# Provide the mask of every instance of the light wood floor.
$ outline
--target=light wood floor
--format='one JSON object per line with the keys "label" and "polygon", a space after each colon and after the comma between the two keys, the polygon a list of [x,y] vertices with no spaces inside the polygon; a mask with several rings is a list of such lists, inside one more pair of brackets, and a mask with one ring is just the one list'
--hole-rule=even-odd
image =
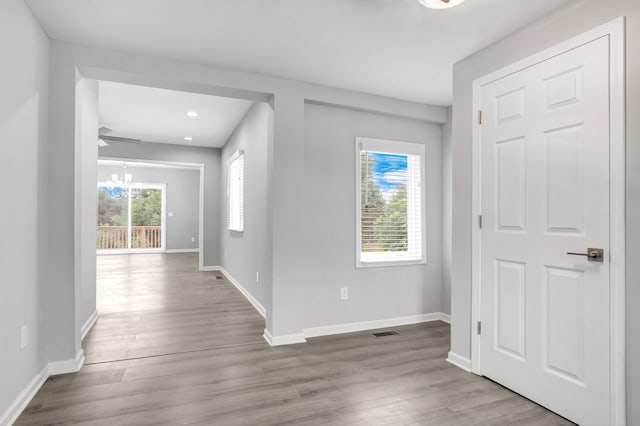
{"label": "light wood floor", "polygon": [[466,373],[444,361],[449,347],[449,326],[442,321],[396,328],[399,335],[377,338],[366,332],[310,339],[309,343],[282,347],[271,347],[262,340],[263,320],[227,280],[217,280],[214,272],[198,273],[195,255],[171,255],[106,256],[99,259],[99,309],[102,317],[85,341],[88,362],[79,373],[52,377],[48,380],[15,424],[38,425],[79,423],[94,425],[188,425],[285,425],[567,425],[571,423],[489,380]]}

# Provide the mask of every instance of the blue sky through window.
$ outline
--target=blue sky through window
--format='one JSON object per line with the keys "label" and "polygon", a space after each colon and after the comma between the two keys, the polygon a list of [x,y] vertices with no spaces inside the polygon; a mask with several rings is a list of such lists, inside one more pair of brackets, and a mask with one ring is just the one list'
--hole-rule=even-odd
{"label": "blue sky through window", "polygon": [[370,156],[375,162],[373,169],[373,179],[379,186],[383,194],[384,199],[389,201],[393,195],[397,186],[403,184],[407,183],[408,156],[404,155],[370,152]]}

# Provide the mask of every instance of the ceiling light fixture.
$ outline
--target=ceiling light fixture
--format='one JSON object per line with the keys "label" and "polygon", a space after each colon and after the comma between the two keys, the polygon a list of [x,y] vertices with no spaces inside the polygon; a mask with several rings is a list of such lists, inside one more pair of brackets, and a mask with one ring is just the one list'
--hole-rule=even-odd
{"label": "ceiling light fixture", "polygon": [[462,3],[465,0],[418,0],[422,5],[434,9],[446,9],[454,7]]}
{"label": "ceiling light fixture", "polygon": [[185,114],[189,117],[190,117],[194,118],[198,116],[198,113],[194,111],[190,111]]}
{"label": "ceiling light fixture", "polygon": [[188,136],[184,137],[184,140],[187,141],[191,141],[194,139],[192,138],[193,137]]}
{"label": "ceiling light fixture", "polygon": [[126,163],[123,163],[122,168],[122,175],[116,174],[111,174],[111,180],[106,182],[106,187],[102,187],[111,197],[116,198],[124,198],[122,199],[130,198],[134,199],[140,194],[142,187],[140,183],[132,183],[132,174],[127,172],[127,168]]}

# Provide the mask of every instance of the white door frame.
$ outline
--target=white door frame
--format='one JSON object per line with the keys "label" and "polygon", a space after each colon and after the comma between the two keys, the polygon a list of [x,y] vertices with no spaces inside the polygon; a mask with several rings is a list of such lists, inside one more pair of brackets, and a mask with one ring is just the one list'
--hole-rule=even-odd
{"label": "white door frame", "polygon": [[[132,163],[144,163],[156,165],[158,167],[163,167],[177,169],[195,169],[199,171],[199,216],[198,243],[199,265],[199,271],[205,270],[204,263],[204,217],[205,169],[205,163],[178,162],[158,160],[151,160],[136,158],[106,157],[99,157],[98,160]],[[166,200],[163,200],[163,206],[166,206]],[[163,230],[163,238],[166,234],[165,230]],[[166,249],[166,240],[163,245]]]}
{"label": "white door frame", "polygon": [[622,426],[626,424],[626,401],[625,352],[626,348],[625,325],[625,126],[625,18],[621,17],[527,58],[473,81],[472,147],[473,165],[472,213],[472,282],[471,371],[476,374],[482,374],[480,354],[480,337],[477,332],[477,323],[481,317],[481,230],[478,222],[481,211],[481,129],[478,118],[481,102],[481,87],[495,81],[603,37],[609,37],[610,59],[610,238],[610,339],[610,400],[611,414],[610,425],[615,426]]}

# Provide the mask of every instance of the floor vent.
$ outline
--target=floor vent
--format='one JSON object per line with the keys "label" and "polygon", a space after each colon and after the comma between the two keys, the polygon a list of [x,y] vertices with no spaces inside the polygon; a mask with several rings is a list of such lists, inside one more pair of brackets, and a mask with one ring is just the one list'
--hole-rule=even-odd
{"label": "floor vent", "polygon": [[225,278],[222,276],[216,276],[216,279],[218,280],[222,280]]}
{"label": "floor vent", "polygon": [[396,335],[400,334],[396,331],[383,331],[385,332],[380,332],[372,333],[373,336],[378,337],[384,337],[389,336]]}

